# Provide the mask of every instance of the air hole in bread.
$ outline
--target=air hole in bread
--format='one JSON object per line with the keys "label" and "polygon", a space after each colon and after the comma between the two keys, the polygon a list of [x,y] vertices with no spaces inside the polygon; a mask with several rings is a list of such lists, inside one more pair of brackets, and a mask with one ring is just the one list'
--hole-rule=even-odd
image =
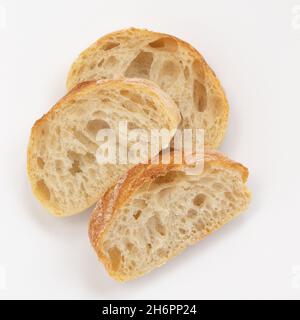
{"label": "air hole in bread", "polygon": [[130,64],[127,69],[125,73],[125,77],[126,77],[133,78],[131,77],[143,78],[148,79],[153,60],[153,54],[149,52],[147,52],[141,51],[136,57]]}
{"label": "air hole in bread", "polygon": [[96,62],[94,62],[90,64],[89,67],[90,70],[94,70],[95,66],[96,66]]}
{"label": "air hole in bread", "polygon": [[67,155],[68,158],[73,161],[74,160],[80,160],[81,155],[80,154],[75,152],[76,151],[68,150]]}
{"label": "air hole in bread", "polygon": [[235,198],[233,196],[231,192],[225,192],[224,194],[227,199],[233,202],[235,202]]}
{"label": "air hole in bread", "polygon": [[43,181],[45,180],[39,180],[36,184],[36,192],[39,198],[45,201],[49,201],[50,199],[50,191],[45,182]]}
{"label": "air hole in bread", "polygon": [[197,215],[197,211],[193,209],[189,209],[187,213],[187,217],[192,219],[196,217]]}
{"label": "air hole in bread", "polygon": [[178,47],[177,41],[174,39],[170,37],[163,37],[153,42],[149,43],[149,46],[156,49],[165,51],[170,52],[176,52]]}
{"label": "air hole in bread", "polygon": [[134,220],[138,220],[142,212],[141,210],[137,210],[135,213],[134,215],[133,213],[133,217],[136,219]]}
{"label": "air hole in bread", "polygon": [[163,226],[158,215],[155,215],[148,219],[147,224],[148,229],[150,233],[154,235],[154,231],[156,231],[159,235],[164,236],[166,235],[166,230],[165,226]]}
{"label": "air hole in bread", "polygon": [[193,87],[194,93],[194,105],[196,109],[200,112],[202,112],[206,109],[207,103],[207,95],[205,86],[197,80],[195,80],[194,83],[194,89]]}
{"label": "air hole in bread", "polygon": [[72,166],[69,170],[70,172],[73,176],[77,174],[77,173],[81,173],[82,171],[80,167],[80,161],[78,160],[74,160],[72,164]]}
{"label": "air hole in bread", "polygon": [[186,230],[182,228],[179,228],[179,232],[184,235],[185,233],[186,235]]}
{"label": "air hole in bread", "polygon": [[55,168],[58,173],[61,173],[63,170],[63,161],[59,160],[56,160],[55,163]]}
{"label": "air hole in bread", "polygon": [[49,128],[48,121],[44,121],[41,125],[39,129],[40,134],[43,136],[47,135],[49,132]]}
{"label": "air hole in bread", "polygon": [[189,80],[190,76],[189,66],[188,68],[187,65],[184,69],[184,76],[186,80]]}
{"label": "air hole in bread", "polygon": [[119,46],[121,44],[118,42],[108,42],[102,46],[102,49],[105,51],[107,51]]}
{"label": "air hole in bread", "polygon": [[44,162],[42,158],[41,157],[37,157],[37,164],[40,169],[43,169],[44,167]]}
{"label": "air hole in bread", "polygon": [[144,101],[142,97],[141,96],[141,95],[131,92],[128,90],[120,90],[120,94],[125,97],[126,97],[132,101],[133,102],[139,104],[143,104]]}
{"label": "air hole in bread", "polygon": [[101,59],[99,63],[97,64],[98,68],[101,68],[102,64],[103,66],[104,59],[105,58]]}
{"label": "air hole in bread", "polygon": [[100,119],[93,119],[95,120],[91,120],[88,122],[86,127],[88,132],[95,137],[97,134],[101,129],[105,129],[110,128],[109,124],[105,121]]}
{"label": "air hole in bread", "polygon": [[161,248],[157,250],[157,255],[162,258],[165,258],[167,255],[167,251],[165,249]]}
{"label": "air hole in bread", "polygon": [[165,61],[160,71],[159,76],[158,84],[160,85],[162,89],[167,89],[172,86],[177,79],[179,75],[180,71],[178,65],[177,65],[172,61]]}
{"label": "air hole in bread", "polygon": [[195,228],[199,231],[203,230],[205,227],[205,225],[201,219],[199,219],[195,225]]}
{"label": "air hole in bread", "polygon": [[130,242],[127,242],[126,244],[126,248],[128,251],[132,251],[134,247],[134,244]]}
{"label": "air hole in bread", "polygon": [[199,207],[202,206],[206,198],[207,197],[203,194],[199,194],[193,199],[193,203],[194,205]]}
{"label": "air hole in bread", "polygon": [[153,100],[151,99],[146,98],[146,105],[151,109],[157,110],[157,109]]}
{"label": "air hole in bread", "polygon": [[110,259],[111,265],[111,267],[113,271],[117,271],[119,268],[121,261],[121,252],[117,247],[113,247],[108,250],[108,254]]}
{"label": "air hole in bread", "polygon": [[110,56],[104,63],[105,68],[110,68],[114,67],[117,63],[118,61],[116,57],[112,56]]}
{"label": "air hole in bread", "polygon": [[160,176],[155,179],[153,183],[158,184],[162,184],[169,183],[173,182],[176,178],[185,176],[186,175],[182,172],[170,171],[164,176]]}
{"label": "air hole in bread", "polygon": [[131,94],[130,98],[132,102],[133,101],[135,103],[139,104],[143,104],[143,100],[141,96],[142,95],[136,94]]}
{"label": "air hole in bread", "polygon": [[195,79],[196,78],[201,81],[204,81],[205,77],[205,73],[203,67],[203,62],[199,61],[200,60],[195,60],[192,65],[192,69],[195,75]]}
{"label": "air hole in bread", "polygon": [[94,155],[94,154],[87,152],[84,156],[84,160],[88,162],[89,163],[94,163],[96,159]]}
{"label": "air hole in bread", "polygon": [[131,96],[130,95],[130,91],[128,90],[122,89],[121,91],[120,89],[120,94],[125,97]]}
{"label": "air hole in bread", "polygon": [[126,109],[131,112],[137,112],[139,108],[136,104],[131,101],[127,100],[129,101],[124,101],[122,104],[122,106]]}

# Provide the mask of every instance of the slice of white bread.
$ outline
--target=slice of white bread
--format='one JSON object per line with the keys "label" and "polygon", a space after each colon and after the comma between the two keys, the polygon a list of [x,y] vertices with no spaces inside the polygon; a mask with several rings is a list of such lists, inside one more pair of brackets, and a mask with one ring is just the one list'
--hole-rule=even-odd
{"label": "slice of white bread", "polygon": [[116,183],[119,177],[127,171],[134,164],[99,164],[96,158],[98,147],[96,136],[100,129],[109,128],[118,135],[118,125],[120,121],[128,121],[128,129],[144,129],[147,133],[151,128],[159,129],[164,128],[175,131],[181,119],[178,108],[170,97],[155,84],[149,81],[138,79],[91,81],[79,85],[57,103],[49,112],[36,122],[32,129],[28,150],[28,173],[34,194],[47,209],[56,215],[63,216],[70,215],[81,212],[97,202],[107,189]]}
{"label": "slice of white bread", "polygon": [[216,151],[207,150],[205,154],[204,170],[197,175],[187,175],[185,170],[188,166],[184,164],[180,165],[172,163],[168,165],[157,164],[138,165],[133,168],[117,183],[115,187],[110,189],[98,203],[91,217],[89,229],[90,240],[99,258],[103,263],[110,275],[117,280],[124,281],[138,277],[165,263],[171,258],[177,255],[190,245],[194,244],[229,221],[247,208],[250,198],[250,193],[245,185],[248,175],[248,170],[242,165],[232,161]]}
{"label": "slice of white bread", "polygon": [[192,128],[205,129],[205,145],[216,148],[220,145],[226,130],[229,107],[223,89],[215,74],[197,50],[187,43],[173,36],[139,29],[132,28],[106,35],[80,54],[70,69],[67,81],[67,88],[70,89],[79,83],[85,81],[112,78],[121,76],[148,79],[155,82],[170,95],[179,107],[182,117],[182,128]]}

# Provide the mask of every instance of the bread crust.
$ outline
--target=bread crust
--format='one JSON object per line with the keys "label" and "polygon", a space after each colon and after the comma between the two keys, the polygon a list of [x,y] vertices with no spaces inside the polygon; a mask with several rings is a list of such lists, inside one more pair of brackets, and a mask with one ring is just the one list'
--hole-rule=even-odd
{"label": "bread crust", "polygon": [[[183,164],[176,164],[171,160],[170,164],[141,164],[137,165],[127,172],[128,173],[119,180],[117,184],[106,192],[102,199],[100,199],[92,213],[89,224],[89,236],[91,243],[97,254],[99,259],[101,260],[110,275],[117,280],[121,281],[130,280],[121,275],[112,271],[106,257],[101,251],[98,244],[115,219],[118,219],[118,209],[122,207],[138,190],[142,186],[146,183],[151,182],[159,176],[165,175],[171,171],[181,170],[188,165],[184,162]],[[240,163],[231,160],[221,153],[211,149],[206,149],[204,157],[204,166],[213,165],[236,170],[241,176],[244,183],[246,182],[249,174],[248,169]],[[207,233],[207,235],[218,229],[218,226],[214,226]],[[140,276],[141,274],[137,273],[133,278]],[[172,154],[170,159],[174,159],[174,154]],[[171,256],[176,256],[177,252]],[[196,242],[202,239],[200,237]],[[243,211],[246,207],[242,209]]]}
{"label": "bread crust", "polygon": [[218,134],[213,142],[209,144],[209,147],[214,148],[219,147],[225,135],[228,123],[229,111],[229,105],[223,88],[220,82],[215,73],[212,69],[208,64],[204,58],[193,46],[186,42],[174,36],[168,34],[155,32],[144,29],[130,28],[117,31],[106,35],[100,38],[88,48],[82,52],[72,65],[69,71],[67,78],[66,85],[68,90],[72,89],[74,83],[76,83],[74,73],[75,69],[79,69],[84,67],[85,63],[84,57],[90,56],[93,52],[97,52],[97,50],[103,46],[108,40],[116,36],[122,35],[123,36],[130,33],[136,34],[137,36],[144,37],[151,37],[155,39],[162,37],[166,37],[170,38],[174,40],[182,47],[186,49],[193,58],[199,62],[205,72],[205,76],[208,80],[212,87],[213,87],[218,91],[219,97],[222,101],[222,115],[219,116],[222,120],[218,129]]}
{"label": "bread crust", "polygon": [[[154,83],[150,81],[141,79],[125,79],[96,80],[84,82],[79,84],[75,87],[61,99],[57,103],[49,112],[45,114],[38,120],[34,124],[31,130],[31,133],[27,151],[27,172],[32,188],[34,194],[44,207],[48,209],[53,214],[59,216],[64,216],[78,213],[82,211],[80,208],[79,212],[75,210],[71,213],[66,213],[60,210],[60,208],[44,201],[44,199],[40,197],[36,189],[35,184],[36,180],[35,175],[36,169],[37,171],[35,160],[33,153],[35,144],[41,137],[38,132],[38,128],[48,121],[51,121],[63,108],[68,106],[68,103],[77,98],[83,97],[92,92],[97,88],[104,88],[113,86],[115,88],[125,89],[131,86],[138,87],[150,96],[154,95],[165,105],[165,113],[170,122],[170,128],[175,129],[177,128],[181,120],[181,116],[177,106],[167,94],[163,91]],[[95,197],[91,197],[88,202],[86,208],[92,206],[99,199],[99,195]]]}

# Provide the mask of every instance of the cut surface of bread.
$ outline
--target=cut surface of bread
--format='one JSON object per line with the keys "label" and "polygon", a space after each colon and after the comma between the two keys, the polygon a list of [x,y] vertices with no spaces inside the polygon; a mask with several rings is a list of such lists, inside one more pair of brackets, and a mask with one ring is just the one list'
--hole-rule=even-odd
{"label": "cut surface of bread", "polygon": [[36,122],[32,129],[28,150],[28,173],[34,194],[47,209],[56,215],[63,216],[70,215],[81,212],[97,202],[106,190],[117,182],[119,177],[134,165],[132,164],[100,164],[96,159],[99,146],[96,137],[100,129],[111,129],[118,137],[119,121],[127,121],[129,129],[142,129],[146,130],[166,128],[175,131],[180,121],[180,114],[177,107],[171,98],[152,82],[144,80],[126,79],[128,80],[114,80],[92,81],[80,84],[59,101],[49,112]]}
{"label": "cut surface of bread", "polygon": [[107,191],[103,198],[97,204],[90,221],[89,234],[91,242],[98,256],[111,276],[117,280],[124,281],[136,278],[149,272],[180,253],[190,245],[192,245],[223,225],[247,208],[250,198],[250,193],[245,185],[248,175],[248,170],[243,166],[212,150],[206,150],[204,169],[200,175],[186,175],[186,165],[171,164],[167,165],[159,164],[138,165],[131,169],[114,187]]}
{"label": "cut surface of bread", "polygon": [[142,78],[154,81],[165,91],[169,94],[179,107],[182,117],[181,128],[196,128],[205,130],[205,145],[215,148],[220,145],[226,130],[229,107],[223,90],[220,83],[213,72],[199,52],[187,43],[173,36],[139,29],[131,28],[106,35],[81,53],[70,69],[67,81],[67,88],[70,89],[81,82],[89,80],[113,78],[123,76],[129,78]]}

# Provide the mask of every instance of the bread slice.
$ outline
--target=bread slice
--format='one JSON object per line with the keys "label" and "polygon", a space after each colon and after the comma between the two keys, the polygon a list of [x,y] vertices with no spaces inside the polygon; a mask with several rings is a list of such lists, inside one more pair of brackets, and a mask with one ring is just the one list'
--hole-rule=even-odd
{"label": "bread slice", "polygon": [[167,165],[158,164],[138,165],[133,168],[117,183],[115,187],[110,189],[98,203],[92,215],[89,228],[89,234],[91,242],[98,256],[111,276],[117,280],[124,281],[138,277],[165,263],[171,258],[177,255],[190,245],[192,245],[223,225],[246,209],[250,200],[250,194],[245,184],[248,176],[248,170],[242,165],[232,161],[216,151],[207,150],[205,154],[204,171],[197,175],[187,175],[186,170],[188,166],[184,164],[180,165],[172,163]]}
{"label": "bread slice", "polygon": [[179,107],[183,118],[181,128],[192,128],[205,129],[205,141],[208,146],[215,148],[220,145],[226,130],[229,107],[223,90],[220,83],[213,72],[199,52],[187,43],[170,35],[132,28],[105,35],[79,55],[70,69],[67,81],[67,88],[70,89],[79,83],[88,80],[112,78],[120,76],[149,79],[155,82],[170,95]]}
{"label": "bread slice", "polygon": [[134,128],[147,130],[164,128],[175,131],[180,121],[180,114],[177,107],[169,96],[164,93],[158,86],[149,81],[137,79],[115,80],[93,81],[80,84],[56,104],[49,112],[36,122],[32,129],[28,150],[28,173],[34,194],[47,209],[56,215],[65,216],[81,212],[95,203],[110,186],[114,185],[120,176],[133,166],[133,164],[100,164],[96,159],[97,151],[99,147],[96,140],[96,134],[100,129],[109,128],[118,135],[118,125],[120,121],[128,121],[128,130]]}

